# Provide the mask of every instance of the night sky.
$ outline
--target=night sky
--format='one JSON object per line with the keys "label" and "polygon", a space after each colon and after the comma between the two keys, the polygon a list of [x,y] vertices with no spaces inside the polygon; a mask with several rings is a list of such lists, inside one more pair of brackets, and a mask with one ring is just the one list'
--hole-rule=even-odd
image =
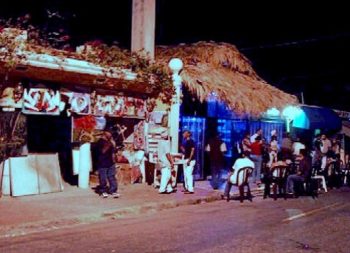
{"label": "night sky", "polygon": [[[338,4],[334,1],[323,4],[317,2],[313,5],[295,1],[282,1],[257,4],[256,1],[245,1],[219,0],[214,1],[180,0],[157,0],[156,44],[171,44],[195,42],[201,40],[209,40],[229,42],[236,45],[251,61],[258,74],[268,82],[299,97],[302,91],[304,93],[305,103],[326,106],[337,109],[350,110],[348,95],[350,91],[349,63],[350,51],[350,16],[345,5]],[[107,42],[118,41],[120,46],[130,48],[131,20],[131,0],[100,0],[92,3],[80,0],[37,0],[9,1],[1,1],[0,16],[7,17],[16,16],[30,12],[34,22],[42,25],[47,20],[46,9],[54,10],[58,9],[62,15],[66,17],[65,26],[69,31],[75,44],[94,39],[101,39]],[[115,7],[110,3],[114,2]]]}

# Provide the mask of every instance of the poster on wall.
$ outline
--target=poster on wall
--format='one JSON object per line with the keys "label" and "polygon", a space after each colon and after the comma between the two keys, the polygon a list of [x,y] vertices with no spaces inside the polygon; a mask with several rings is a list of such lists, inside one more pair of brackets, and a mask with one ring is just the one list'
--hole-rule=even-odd
{"label": "poster on wall", "polygon": [[113,96],[105,95],[107,96],[101,95],[97,95],[96,101],[94,105],[94,110],[93,110],[95,115],[104,116],[102,115],[115,116],[123,116],[124,101],[124,97]]}
{"label": "poster on wall", "polygon": [[59,115],[60,95],[59,91],[55,91],[51,89],[37,88],[33,88],[29,89],[24,89],[23,102],[23,107],[22,112],[28,114],[38,114],[55,115]]}
{"label": "poster on wall", "polygon": [[91,113],[90,94],[85,93],[67,92],[61,92],[61,101],[65,103],[67,110],[69,110],[72,112],[79,114],[89,114]]}
{"label": "poster on wall", "polygon": [[145,101],[141,99],[135,98],[118,96],[102,95],[97,95],[96,99],[93,103],[92,114],[102,116],[106,115],[112,117],[121,117],[125,116],[134,117],[145,117],[146,112],[145,105]]}
{"label": "poster on wall", "polygon": [[145,121],[141,121],[136,125],[134,127],[134,132],[133,134],[134,140],[133,139],[134,149],[139,150],[145,150],[145,145],[146,141],[145,136]]}
{"label": "poster on wall", "polygon": [[17,108],[21,109],[23,106],[23,90],[22,88],[6,87],[0,93],[0,107],[13,108],[13,109]]}
{"label": "poster on wall", "polygon": [[72,138],[72,142],[95,142],[100,138],[102,134],[102,130],[105,129],[106,125],[106,118],[104,117],[99,117],[91,115],[86,115],[82,116],[74,116],[72,122],[73,122],[72,131],[73,131]]}

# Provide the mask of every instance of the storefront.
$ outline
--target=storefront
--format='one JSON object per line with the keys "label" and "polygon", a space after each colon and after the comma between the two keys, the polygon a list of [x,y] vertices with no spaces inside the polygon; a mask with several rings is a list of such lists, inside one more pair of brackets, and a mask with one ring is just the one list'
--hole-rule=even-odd
{"label": "storefront", "polygon": [[[11,188],[4,191],[11,194],[17,190],[13,188],[20,181],[28,191],[13,196],[42,193],[43,186],[38,182],[30,185],[29,179],[37,177],[54,178],[52,191],[63,191],[61,174],[67,183],[77,184],[77,165],[81,170],[82,160],[85,169],[93,171],[93,143],[100,138],[102,130],[107,129],[111,131],[119,149],[129,151],[129,155],[137,150],[148,151],[148,134],[145,122],[156,125],[149,120],[154,118],[151,112],[156,106],[147,99],[153,91],[145,80],[141,81],[137,79],[138,74],[126,69],[102,67],[82,59],[72,58],[63,51],[40,49],[45,52],[21,51],[23,58],[14,66],[8,69],[3,61],[0,70],[0,77],[4,80],[0,88],[0,107],[3,115],[0,120],[1,128],[1,150],[2,173],[6,170],[6,176],[11,176],[12,172],[21,167],[23,173],[18,173],[19,178],[9,178],[6,184]],[[83,158],[81,148],[85,142],[90,145]],[[46,157],[50,157],[52,163],[48,165]],[[168,128],[168,122],[164,128]]]}

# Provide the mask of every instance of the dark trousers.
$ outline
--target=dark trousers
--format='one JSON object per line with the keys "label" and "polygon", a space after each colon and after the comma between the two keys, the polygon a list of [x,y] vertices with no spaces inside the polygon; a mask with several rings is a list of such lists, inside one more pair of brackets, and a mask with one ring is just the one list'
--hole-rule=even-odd
{"label": "dark trousers", "polygon": [[155,164],[151,163],[147,161],[145,161],[145,173],[146,181],[148,185],[152,185],[154,182],[154,176]]}
{"label": "dark trousers", "polygon": [[271,184],[272,182],[272,177],[271,173],[266,173],[263,178],[263,182],[265,186],[264,187],[264,197],[266,197],[270,195]]}
{"label": "dark trousers", "polygon": [[[250,201],[252,201],[252,196],[250,190],[249,184],[242,184],[238,186],[239,191],[240,195],[240,201],[243,202],[244,198],[244,186],[247,186],[248,190],[247,192],[247,196]],[[226,183],[224,194],[225,197],[230,198],[230,192],[233,185],[230,181],[229,178]]]}
{"label": "dark trousers", "polygon": [[218,165],[211,165],[211,177],[212,177],[211,181],[211,185],[213,188],[214,189],[218,189],[220,187],[221,183],[220,181],[221,177],[222,166]]}
{"label": "dark trousers", "polygon": [[109,187],[109,193],[113,193],[117,192],[118,187],[117,182],[115,175],[116,175],[116,170],[115,165],[110,166],[112,167],[106,168],[100,168],[98,169],[99,175],[99,187],[100,193],[108,192],[107,191],[107,181],[108,179]]}
{"label": "dark trousers", "polygon": [[231,182],[228,180],[227,180],[224,193],[224,196],[229,197],[230,197],[230,193],[232,186]]}
{"label": "dark trousers", "polygon": [[301,176],[294,174],[293,175],[289,175],[287,179],[287,192],[289,193],[293,193],[294,191],[294,186],[296,182],[301,183],[303,183],[305,180],[305,178]]}

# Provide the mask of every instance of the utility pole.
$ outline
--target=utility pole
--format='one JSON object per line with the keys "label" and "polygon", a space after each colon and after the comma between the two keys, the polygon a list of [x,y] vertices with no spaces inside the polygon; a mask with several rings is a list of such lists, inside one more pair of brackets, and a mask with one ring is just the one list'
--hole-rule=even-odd
{"label": "utility pole", "polygon": [[304,94],[305,93],[301,92],[301,100],[302,104],[305,104],[304,98]]}
{"label": "utility pole", "polygon": [[149,55],[151,59],[154,59],[155,43],[155,18],[156,14],[155,12],[156,0],[133,0],[132,5],[132,23],[131,46],[131,51],[136,52],[142,50]]}

